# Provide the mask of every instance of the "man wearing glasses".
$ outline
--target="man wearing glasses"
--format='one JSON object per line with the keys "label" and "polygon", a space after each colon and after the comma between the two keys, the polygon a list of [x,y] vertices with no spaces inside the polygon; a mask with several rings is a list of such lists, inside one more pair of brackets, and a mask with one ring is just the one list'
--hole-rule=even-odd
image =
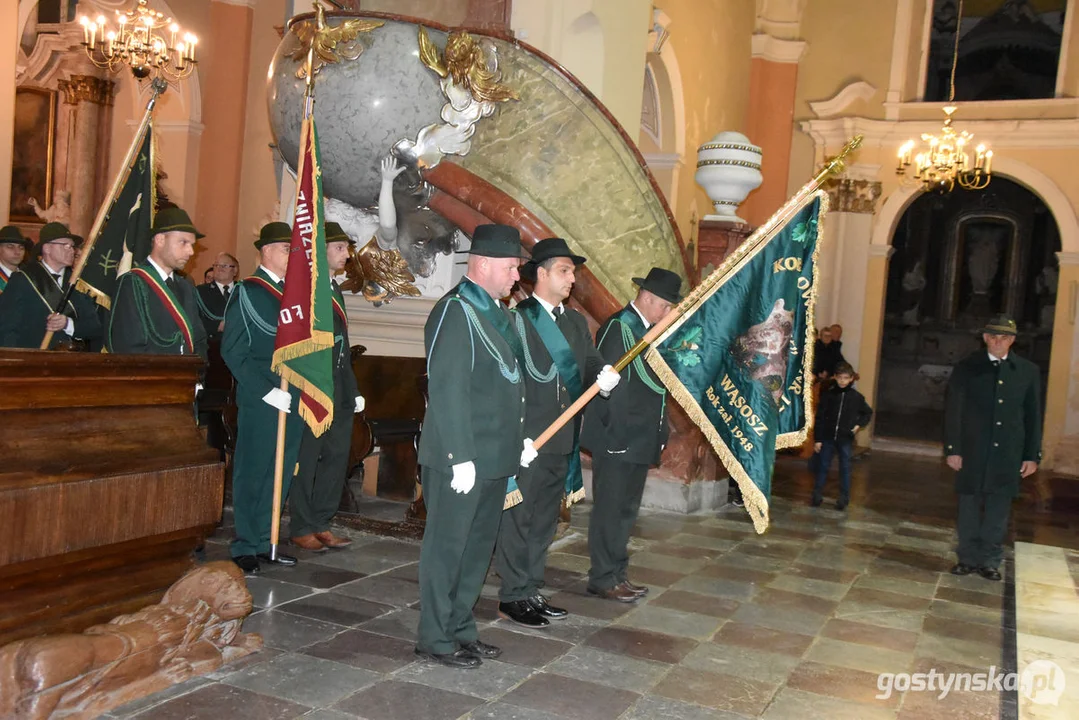
{"label": "man wearing glasses", "polygon": [[238,271],[238,260],[228,253],[220,253],[211,269],[213,274],[212,280],[197,287],[198,312],[210,341],[219,340],[223,329],[225,307],[233,290]]}
{"label": "man wearing glasses", "polygon": [[102,329],[94,301],[81,292],[72,291],[60,312],[55,312],[68,289],[77,246],[82,245],[82,238],[73,234],[63,223],[51,222],[42,227],[36,249],[37,258],[27,263],[11,277],[4,292],[0,296],[0,347],[21,348],[38,348],[47,330],[54,333],[49,349],[79,347],[78,341],[87,342],[101,338]]}

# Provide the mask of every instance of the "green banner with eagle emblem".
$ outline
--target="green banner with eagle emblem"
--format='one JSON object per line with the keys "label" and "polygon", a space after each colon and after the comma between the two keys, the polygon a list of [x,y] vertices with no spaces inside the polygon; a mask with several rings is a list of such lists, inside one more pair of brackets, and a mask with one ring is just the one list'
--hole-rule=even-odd
{"label": "green banner with eagle emblem", "polygon": [[704,283],[680,319],[670,326],[648,351],[647,360],[692,420],[699,426],[742,491],[745,506],[758,532],[766,530],[776,449],[803,444],[812,423],[811,375],[815,335],[814,315],[817,281],[817,250],[823,217],[827,209],[827,194],[818,190],[796,206],[780,210],[790,217],[769,236],[752,238],[737,249]]}

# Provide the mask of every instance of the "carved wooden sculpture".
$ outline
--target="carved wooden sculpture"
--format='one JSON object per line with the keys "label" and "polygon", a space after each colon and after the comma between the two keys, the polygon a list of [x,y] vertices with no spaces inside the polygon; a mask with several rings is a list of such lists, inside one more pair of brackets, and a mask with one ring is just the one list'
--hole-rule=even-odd
{"label": "carved wooden sculpture", "polygon": [[91,627],[81,634],[50,635],[16,641],[0,648],[0,717],[34,720],[57,716],[73,719],[92,718],[118,706],[219,668],[223,664],[262,648],[261,636],[239,632],[243,620],[252,610],[252,599],[240,570],[231,562],[212,562],[188,572],[169,589],[159,604],[148,606],[132,614],[119,616],[106,624]]}

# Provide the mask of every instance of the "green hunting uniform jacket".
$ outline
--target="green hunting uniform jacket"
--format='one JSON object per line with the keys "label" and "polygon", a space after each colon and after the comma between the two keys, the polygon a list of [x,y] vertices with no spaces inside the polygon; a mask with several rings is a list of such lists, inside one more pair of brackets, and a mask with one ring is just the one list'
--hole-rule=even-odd
{"label": "green hunting uniform jacket", "polygon": [[948,384],[945,414],[945,454],[962,456],[962,468],[956,475],[955,489],[958,494],[1006,493],[1013,497],[1019,494],[1021,464],[1025,461],[1041,462],[1041,431],[1040,374],[1037,366],[1012,352],[995,366],[984,349],[970,355],[955,366]]}
{"label": "green hunting uniform jacket", "polygon": [[[227,302],[227,297],[216,282],[211,281],[196,287],[196,298],[200,320],[209,339],[219,339],[221,334],[218,328],[223,319]],[[237,287],[235,282],[229,286],[229,294]]]}
{"label": "green hunting uniform jacket", "polygon": [[[574,401],[556,367],[550,353],[532,322],[522,310],[533,305],[541,312],[547,312],[533,296],[519,304],[514,313],[516,329],[524,341],[526,364],[526,390],[525,437],[536,438],[552,424]],[[581,388],[586,389],[593,384],[597,375],[607,363],[595,347],[585,318],[578,311],[563,306],[564,312],[556,323],[573,353]],[[538,450],[542,454],[567,455],[571,453],[574,445],[574,423],[568,423]],[[583,415],[579,414],[575,420],[579,424]]]}
{"label": "green hunting uniform jacket", "polygon": [[[106,339],[108,352],[127,354],[200,355],[205,361],[208,352],[206,331],[199,317],[195,288],[189,279],[173,272],[174,288],[167,291],[173,303],[165,301],[159,293],[164,284],[154,282],[162,276],[150,262],[138,265],[120,278],[113,298]],[[176,308],[181,311],[182,321],[177,319]],[[153,279],[148,279],[135,269],[145,272]]]}
{"label": "green hunting uniform jacket", "polygon": [[[662,448],[667,442],[669,431],[666,410],[666,389],[639,355],[621,374],[622,379],[606,402],[591,402],[586,411],[581,438],[581,445],[594,454],[605,452],[627,463],[659,465]],[[628,305],[603,323],[597,334],[597,346],[606,364],[614,364],[645,334],[644,322],[632,305]]]}
{"label": "green hunting uniform jacket", "polygon": [[524,437],[526,395],[525,386],[515,350],[462,292],[466,285],[471,285],[469,296],[486,298],[497,307],[486,309],[504,315],[508,327],[512,328],[512,317],[500,302],[489,297],[484,290],[465,278],[436,303],[425,325],[429,397],[418,450],[420,464],[451,475],[453,465],[470,461],[474,462],[477,480],[507,477],[517,474]]}
{"label": "green hunting uniform jacket", "polygon": [[[59,303],[70,281],[71,268],[64,269],[62,276],[62,285],[58,284],[46,267],[39,260],[25,263],[22,269],[13,274],[0,298],[0,347],[38,349],[45,335],[47,318]],[[91,341],[101,339],[102,329],[95,302],[85,294],[73,290],[63,313],[73,320],[73,338]],[[50,347],[55,347],[64,335],[64,330],[54,334]]]}

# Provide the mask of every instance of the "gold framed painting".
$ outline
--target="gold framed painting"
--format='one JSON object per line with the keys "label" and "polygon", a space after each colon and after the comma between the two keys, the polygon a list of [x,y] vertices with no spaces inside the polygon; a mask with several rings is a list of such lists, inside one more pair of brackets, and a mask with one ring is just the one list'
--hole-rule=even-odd
{"label": "gold framed painting", "polygon": [[31,199],[43,210],[51,206],[53,199],[53,159],[55,143],[57,104],[57,92],[34,88],[16,88],[14,139],[10,204],[10,218],[12,222],[31,223],[45,223],[36,215]]}

